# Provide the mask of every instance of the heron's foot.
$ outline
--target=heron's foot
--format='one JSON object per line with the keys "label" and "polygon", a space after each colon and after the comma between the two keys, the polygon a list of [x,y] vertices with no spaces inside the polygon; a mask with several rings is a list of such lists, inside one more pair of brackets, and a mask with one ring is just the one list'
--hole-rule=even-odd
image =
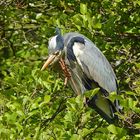
{"label": "heron's foot", "polygon": [[69,78],[70,80],[71,74],[63,59],[61,58],[59,61],[59,63],[64,74],[65,78],[64,85],[66,86],[67,85]]}

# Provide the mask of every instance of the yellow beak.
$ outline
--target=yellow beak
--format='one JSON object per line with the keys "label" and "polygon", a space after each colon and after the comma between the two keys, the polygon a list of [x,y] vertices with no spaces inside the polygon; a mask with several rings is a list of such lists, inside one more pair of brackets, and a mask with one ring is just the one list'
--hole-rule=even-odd
{"label": "yellow beak", "polygon": [[48,67],[48,66],[52,61],[53,63],[54,58],[55,60],[56,55],[54,53],[52,56],[51,54],[44,64],[41,69],[42,70],[43,70]]}

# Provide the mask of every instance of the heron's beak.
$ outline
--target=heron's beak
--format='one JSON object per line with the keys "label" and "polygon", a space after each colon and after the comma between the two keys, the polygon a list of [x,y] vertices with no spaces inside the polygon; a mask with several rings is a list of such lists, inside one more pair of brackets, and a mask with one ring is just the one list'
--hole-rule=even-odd
{"label": "heron's beak", "polygon": [[58,55],[53,54],[52,56],[51,54],[44,64],[41,69],[42,70],[43,70],[48,67],[48,66],[52,61],[53,63],[53,61],[56,57]]}

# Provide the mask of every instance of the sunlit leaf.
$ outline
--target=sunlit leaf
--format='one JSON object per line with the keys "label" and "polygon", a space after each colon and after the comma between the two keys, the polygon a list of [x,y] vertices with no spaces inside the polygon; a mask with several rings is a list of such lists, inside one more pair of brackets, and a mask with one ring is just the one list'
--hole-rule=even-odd
{"label": "sunlit leaf", "polygon": [[44,98],[44,102],[46,103],[50,102],[51,96],[49,95],[45,95]]}
{"label": "sunlit leaf", "polygon": [[85,97],[91,98],[96,94],[99,92],[100,88],[95,88],[95,89],[88,91],[87,91],[84,93]]}
{"label": "sunlit leaf", "polygon": [[87,12],[87,5],[82,3],[80,3],[80,10],[81,14],[86,14]]}

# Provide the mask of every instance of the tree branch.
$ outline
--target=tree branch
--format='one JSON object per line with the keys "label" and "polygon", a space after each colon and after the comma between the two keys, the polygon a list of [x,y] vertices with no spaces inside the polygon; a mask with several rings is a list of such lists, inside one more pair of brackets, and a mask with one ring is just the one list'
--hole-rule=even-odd
{"label": "tree branch", "polygon": [[[62,106],[64,104],[64,100],[62,100],[59,105],[57,109],[53,115],[49,118],[42,121],[41,127],[44,127],[42,126],[46,127],[48,124],[49,123],[53,121],[59,113],[63,111],[66,107],[66,105]],[[43,128],[43,129],[44,129],[44,128]]]}

